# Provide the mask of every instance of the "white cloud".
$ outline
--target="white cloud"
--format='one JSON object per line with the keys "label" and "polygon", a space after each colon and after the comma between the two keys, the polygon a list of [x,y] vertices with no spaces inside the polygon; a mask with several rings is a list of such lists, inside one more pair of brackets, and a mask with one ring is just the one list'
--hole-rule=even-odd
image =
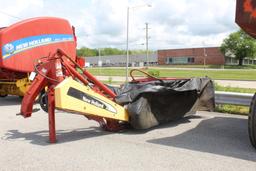
{"label": "white cloud", "polygon": [[56,0],[14,0],[12,1],[0,0],[0,5],[5,8],[0,9],[0,27],[5,26],[18,21],[17,18],[11,17],[3,13],[6,13],[21,18],[27,18],[39,16],[54,16],[68,19],[76,28],[79,46],[88,46],[94,48],[108,46],[120,48],[125,48],[126,36],[126,28],[127,6],[133,7],[138,5],[151,4],[152,8],[142,7],[134,9],[130,9],[130,48],[145,48],[138,44],[145,43],[145,22],[149,22],[150,48],[154,49],[191,47],[202,46],[204,41],[207,46],[218,46],[227,35],[238,28],[234,22],[235,12],[235,0],[218,0],[214,1],[208,0],[156,0],[158,1],[150,0],[74,0],[73,1],[67,0],[58,1]]}
{"label": "white cloud", "polygon": [[25,0],[27,1],[21,0],[14,0],[10,1],[4,0],[0,0],[1,7],[0,12],[0,27],[7,26],[20,20],[21,19],[25,19],[30,16],[31,16],[31,14],[35,13],[36,9],[44,7],[43,6],[43,0]]}

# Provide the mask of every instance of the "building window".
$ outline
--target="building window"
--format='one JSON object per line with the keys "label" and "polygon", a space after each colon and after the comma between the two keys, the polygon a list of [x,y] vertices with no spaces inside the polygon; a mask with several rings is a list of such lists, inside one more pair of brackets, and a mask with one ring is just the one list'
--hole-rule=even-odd
{"label": "building window", "polygon": [[190,57],[189,59],[188,57],[188,63],[194,63],[194,58]]}
{"label": "building window", "polygon": [[168,63],[170,64],[174,63],[173,62],[172,58],[168,58]]}
{"label": "building window", "polygon": [[195,60],[194,59],[193,57],[167,57],[166,60],[166,64],[193,64]]}

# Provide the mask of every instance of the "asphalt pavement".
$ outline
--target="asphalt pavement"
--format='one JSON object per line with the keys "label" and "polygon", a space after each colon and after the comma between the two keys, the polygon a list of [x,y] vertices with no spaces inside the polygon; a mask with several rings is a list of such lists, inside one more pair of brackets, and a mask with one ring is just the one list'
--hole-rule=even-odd
{"label": "asphalt pavement", "polygon": [[[148,130],[141,131],[128,129],[118,133],[112,133],[101,130],[96,122],[87,120],[84,116],[66,113],[59,111],[56,112],[56,125],[58,142],[55,144],[48,143],[48,115],[41,110],[33,114],[31,118],[24,119],[22,116],[15,116],[19,112],[21,99],[15,97],[7,97],[0,100],[0,171],[23,170],[55,170],[70,170],[163,170],[237,170],[256,171],[256,151],[250,144],[247,131],[247,117],[243,116],[209,112],[199,112],[195,115]],[[40,108],[36,104],[34,108]]]}

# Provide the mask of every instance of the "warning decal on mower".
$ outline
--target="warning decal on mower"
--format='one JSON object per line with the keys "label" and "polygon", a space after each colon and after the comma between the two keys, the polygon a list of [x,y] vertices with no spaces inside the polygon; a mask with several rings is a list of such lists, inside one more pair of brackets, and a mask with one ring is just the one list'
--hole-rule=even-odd
{"label": "warning decal on mower", "polygon": [[116,114],[117,112],[115,108],[113,106],[106,102],[100,99],[87,94],[83,92],[72,87],[70,87],[68,91],[67,95],[75,98],[85,102],[89,104],[93,105],[99,108],[101,108],[108,111]]}
{"label": "warning decal on mower", "polygon": [[50,44],[64,42],[70,41],[74,41],[73,35],[71,34],[46,34],[44,35],[34,36],[28,37],[10,42],[4,45],[3,46],[2,51],[3,59],[6,59],[20,52],[37,47]]}

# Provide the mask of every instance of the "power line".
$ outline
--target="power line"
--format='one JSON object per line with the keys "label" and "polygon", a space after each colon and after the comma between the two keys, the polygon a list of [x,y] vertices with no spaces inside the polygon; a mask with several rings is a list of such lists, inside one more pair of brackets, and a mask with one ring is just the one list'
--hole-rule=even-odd
{"label": "power line", "polygon": [[22,18],[9,14],[3,11],[0,11],[0,13],[1,13],[10,17],[15,18],[21,20],[22,20]]}

